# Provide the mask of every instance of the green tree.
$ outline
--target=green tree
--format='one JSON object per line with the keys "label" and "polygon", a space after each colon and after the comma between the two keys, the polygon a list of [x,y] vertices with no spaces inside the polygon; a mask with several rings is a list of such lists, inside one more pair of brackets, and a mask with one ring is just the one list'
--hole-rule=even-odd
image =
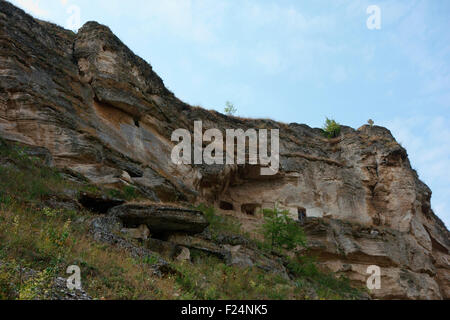
{"label": "green tree", "polygon": [[226,104],[226,108],[225,106],[224,111],[227,115],[231,116],[236,115],[234,114],[238,111],[237,110],[233,104],[231,102],[227,101]]}
{"label": "green tree", "polygon": [[341,131],[341,127],[339,123],[338,123],[334,120],[327,118],[326,119],[323,129],[324,135],[328,138],[333,138],[338,137]]}
{"label": "green tree", "polygon": [[289,212],[285,210],[280,212],[275,206],[274,209],[263,209],[264,218],[264,222],[262,226],[262,230],[266,244],[268,244],[271,250],[278,249],[286,249],[288,250],[293,249],[299,245],[304,247],[306,244],[306,238],[302,228],[291,218],[288,216]]}

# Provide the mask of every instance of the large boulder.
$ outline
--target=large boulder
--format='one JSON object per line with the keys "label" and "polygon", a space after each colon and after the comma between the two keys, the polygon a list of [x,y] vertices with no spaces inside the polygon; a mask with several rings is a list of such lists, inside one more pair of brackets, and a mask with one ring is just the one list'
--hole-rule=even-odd
{"label": "large boulder", "polygon": [[[174,274],[178,272],[166,261],[155,254],[160,252],[152,247],[151,250],[148,245],[145,247],[138,245],[133,241],[124,237],[121,231],[122,224],[117,217],[103,215],[95,218],[91,221],[90,231],[95,241],[106,243],[127,251],[132,257],[137,259],[148,258],[158,258],[149,267],[153,274],[160,277],[166,274]],[[148,239],[142,241],[146,242],[154,240],[157,241],[157,239]]]}
{"label": "large boulder", "polygon": [[364,285],[369,276],[368,266],[375,265],[381,268],[380,288],[371,290],[371,296],[378,299],[439,299],[446,298],[446,292],[439,288],[446,288],[445,279],[440,278],[438,271],[435,266],[436,262],[430,253],[426,254],[418,241],[410,234],[389,228],[372,226],[368,227],[339,220],[324,218],[308,218],[303,226],[308,239],[308,247],[311,254],[332,271],[345,276],[356,285]]}
{"label": "large boulder", "polygon": [[124,204],[110,209],[108,213],[120,219],[125,226],[130,227],[135,227],[146,224],[152,234],[181,232],[191,234],[201,233],[209,224],[202,212],[195,210],[174,207],[166,206],[142,204]]}

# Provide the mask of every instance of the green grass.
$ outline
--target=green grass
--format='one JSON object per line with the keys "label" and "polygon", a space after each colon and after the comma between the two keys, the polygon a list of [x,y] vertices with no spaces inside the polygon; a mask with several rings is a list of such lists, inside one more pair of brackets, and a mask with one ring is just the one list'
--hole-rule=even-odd
{"label": "green grass", "polygon": [[202,300],[223,299],[295,299],[294,287],[288,283],[289,281],[276,274],[264,272],[257,268],[241,268],[229,266],[223,263],[220,259],[202,254],[197,254],[192,264],[184,262],[175,264],[179,274],[176,279],[177,286],[184,292],[182,299],[198,299]]}
{"label": "green grass", "polygon": [[[149,267],[153,260],[133,260],[126,251],[96,243],[89,237],[88,224],[78,220],[83,216],[88,222],[93,216],[88,212],[42,207],[43,202],[50,196],[62,196],[63,190],[68,189],[83,191],[100,191],[97,187],[87,184],[78,184],[64,180],[57,170],[43,166],[39,159],[28,157],[22,148],[0,142],[0,160],[9,164],[0,166],[0,299],[44,299],[51,288],[51,281],[57,276],[68,277],[65,273],[67,266],[75,264],[82,268],[82,281],[84,289],[95,298],[116,299],[142,299],[173,298],[172,291],[174,280],[154,278]],[[30,268],[38,272],[32,279],[24,279],[22,268]],[[135,191],[129,190],[128,195]]]}
{"label": "green grass", "polygon": [[124,186],[120,189],[110,189],[106,190],[106,192],[110,197],[122,199],[128,201],[137,200],[143,197],[140,193],[135,187],[131,186]]}
{"label": "green grass", "polygon": [[[320,269],[314,258],[307,254],[296,254],[295,258],[291,258],[292,248],[288,246],[289,250],[278,249],[276,254],[281,254],[287,262],[286,266],[289,271],[295,278],[295,290],[286,294],[281,295],[280,300],[287,297],[294,298],[300,298],[307,299],[312,298],[305,293],[313,289],[317,294],[319,299],[354,299],[360,296],[362,289],[352,287],[348,279],[338,276],[331,272],[327,272]],[[241,232],[241,226],[231,218],[217,215],[214,208],[202,204],[196,208],[203,212],[210,224],[210,228],[213,238],[219,234],[229,233],[238,234],[246,237],[249,242],[254,244],[256,248],[266,253],[272,253],[274,249],[269,240],[271,233],[266,234],[263,227],[264,241],[257,240],[249,234]],[[301,241],[294,241],[297,245],[305,246],[305,236],[302,229],[296,225]],[[273,299],[276,297],[276,293],[272,293]],[[210,261],[204,265],[215,263]],[[293,227],[292,222],[288,226]],[[201,292],[196,295],[202,296]],[[265,281],[270,281],[266,278]]]}
{"label": "green grass", "polygon": [[41,159],[34,157],[29,157],[25,152],[23,148],[17,147],[10,147],[0,141],[0,156],[7,164],[0,167],[0,203],[7,203],[12,202],[15,198],[24,201],[42,200],[47,197],[62,190],[66,185],[65,181],[57,171],[42,165]]}
{"label": "green grass", "polygon": [[63,194],[63,190],[74,190],[78,192],[87,192],[95,194],[105,194],[111,197],[118,198],[128,201],[134,200],[142,198],[141,194],[134,186],[123,186],[117,189],[103,189],[97,186],[87,183],[77,183],[64,179],[60,170],[45,166],[39,158],[35,157],[31,157],[27,155],[24,148],[17,145],[8,144],[0,140],[0,159],[2,159],[9,165],[3,166],[0,165],[0,203],[11,203],[14,199],[26,202],[34,202],[38,203],[47,199],[51,196]]}
{"label": "green grass", "polygon": [[[131,257],[127,251],[94,241],[89,234],[89,221],[95,216],[87,211],[79,211],[47,207],[44,202],[50,197],[64,197],[64,190],[69,189],[80,191],[103,192],[100,188],[86,183],[77,183],[65,180],[58,170],[45,167],[39,159],[28,157],[22,148],[0,142],[0,299],[46,299],[51,293],[53,279],[58,276],[67,277],[66,270],[69,265],[77,265],[81,268],[83,288],[95,299],[309,299],[309,289],[314,288],[321,298],[349,298],[347,284],[331,275],[326,275],[315,269],[315,264],[308,264],[304,261],[293,261],[289,271],[297,276],[295,281],[285,279],[276,274],[265,272],[257,268],[242,268],[228,266],[217,258],[192,251],[192,263],[170,262],[178,271],[178,275],[168,275],[162,278],[154,277],[151,267],[158,259],[157,255],[139,259]],[[217,215],[211,207],[199,206],[208,219],[213,237],[225,233],[251,237],[241,232],[240,224],[234,219]],[[119,194],[131,199],[139,195],[135,188],[124,188]],[[25,276],[29,268],[36,271],[32,277]]]}
{"label": "green grass", "polygon": [[[79,213],[74,217],[73,212],[61,210],[56,212],[50,209],[39,211],[19,204],[7,205],[1,204],[0,211],[2,222],[0,226],[0,261],[9,263],[0,268],[0,299],[11,298],[11,291],[19,294],[13,298],[30,297],[31,292],[38,294],[35,298],[45,298],[44,293],[49,287],[49,281],[57,276],[67,277],[65,270],[70,265],[79,265],[82,271],[82,281],[84,289],[95,298],[116,299],[157,299],[172,298],[173,279],[161,279],[153,277],[149,264],[153,264],[152,258],[139,260],[131,258],[126,251],[94,242],[88,235],[88,230],[86,224],[76,221],[82,215],[90,219],[89,213]],[[29,282],[23,281],[17,271],[17,266],[31,268],[38,271],[38,279],[33,279]],[[45,271],[45,277],[39,281],[41,273]],[[29,292],[28,296],[21,295],[22,292]]]}
{"label": "green grass", "polygon": [[308,285],[314,288],[320,299],[356,299],[362,294],[362,288],[355,288],[351,286],[348,278],[337,276],[333,273],[320,270],[314,258],[308,255],[303,255],[289,259],[289,263],[287,265],[288,270],[297,277],[296,284],[299,289],[304,289],[304,287]]}

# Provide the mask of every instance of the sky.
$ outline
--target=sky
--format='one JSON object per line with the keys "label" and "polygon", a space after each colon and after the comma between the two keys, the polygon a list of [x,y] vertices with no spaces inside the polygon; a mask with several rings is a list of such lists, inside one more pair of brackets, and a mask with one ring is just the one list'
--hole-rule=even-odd
{"label": "sky", "polygon": [[94,20],[106,25],[132,50],[148,62],[164,81],[166,86],[185,102],[224,112],[225,101],[231,101],[237,109],[237,115],[245,117],[271,118],[278,121],[304,123],[312,127],[322,127],[325,117],[330,117],[343,124],[357,128],[373,119],[376,124],[389,128],[397,140],[407,149],[413,168],[417,170],[420,177],[433,190],[432,207],[437,214],[450,228],[450,0],[276,0],[78,0],[9,0],[32,15],[75,30],[88,21]]}

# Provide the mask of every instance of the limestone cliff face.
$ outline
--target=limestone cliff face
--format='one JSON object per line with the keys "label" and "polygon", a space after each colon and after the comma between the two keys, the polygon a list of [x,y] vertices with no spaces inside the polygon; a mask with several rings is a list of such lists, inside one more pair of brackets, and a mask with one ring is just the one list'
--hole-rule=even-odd
{"label": "limestone cliff face", "polygon": [[[284,124],[269,120],[248,120],[231,117],[187,105],[173,95],[145,61],[135,55],[106,27],[94,22],[87,22],[76,34],[49,23],[34,19],[5,1],[0,1],[0,134],[2,138],[48,149],[56,166],[69,168],[84,175],[94,183],[110,185],[131,184],[137,187],[153,201],[178,202],[210,202],[224,214],[232,214],[241,218],[245,227],[252,230],[261,220],[259,209],[277,204],[291,212],[294,217],[306,213],[305,229],[309,236],[311,248],[323,263],[333,270],[345,274],[355,281],[365,282],[367,265],[381,266],[382,278],[381,289],[372,291],[373,297],[382,298],[437,299],[450,297],[450,241],[449,232],[430,207],[431,191],[419,178],[410,165],[406,150],[399,145],[387,128],[364,126],[356,130],[344,126],[341,137],[332,140],[323,138],[320,130],[297,124]],[[237,166],[175,165],[170,159],[173,143],[169,140],[174,129],[185,128],[193,133],[194,120],[202,120],[204,129],[263,128],[280,130],[280,172],[274,176],[260,176],[258,166],[241,165]]]}

